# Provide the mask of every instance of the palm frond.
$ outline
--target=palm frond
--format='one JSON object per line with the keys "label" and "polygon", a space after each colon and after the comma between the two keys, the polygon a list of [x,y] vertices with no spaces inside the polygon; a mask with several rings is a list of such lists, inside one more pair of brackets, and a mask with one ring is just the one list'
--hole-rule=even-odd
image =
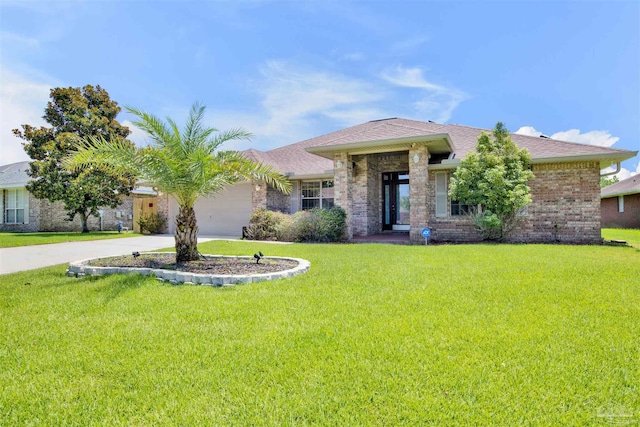
{"label": "palm frond", "polygon": [[[189,143],[194,143],[197,147],[198,142],[202,143],[206,140],[206,136],[203,140],[202,135],[205,131],[202,126],[202,122],[204,118],[205,107],[198,102],[195,102],[190,111],[184,130],[182,134],[182,138]],[[217,130],[214,128],[208,128],[207,133],[209,134]]]}
{"label": "palm frond", "polygon": [[169,128],[157,117],[142,110],[127,106],[125,108],[129,113],[133,114],[140,119],[132,122],[135,126],[145,131],[152,139],[155,143],[161,146],[167,141],[171,139],[171,133]]}
{"label": "palm frond", "polygon": [[212,144],[216,148],[225,142],[232,140],[251,140],[253,134],[239,127],[237,128],[233,128],[229,130],[222,132],[218,134],[212,138]]}
{"label": "palm frond", "polygon": [[124,139],[120,138],[114,138],[109,141],[105,140],[102,136],[90,136],[78,141],[75,146],[63,160],[62,162],[65,167],[71,170],[78,170],[93,166],[101,167],[107,166],[115,170],[119,173],[129,173],[137,176],[141,173],[136,160],[137,148]]}

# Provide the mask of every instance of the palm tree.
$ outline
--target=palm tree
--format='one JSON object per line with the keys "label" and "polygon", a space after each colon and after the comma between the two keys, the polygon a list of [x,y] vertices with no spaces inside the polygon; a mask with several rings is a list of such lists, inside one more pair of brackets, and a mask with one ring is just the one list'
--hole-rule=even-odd
{"label": "palm tree", "polygon": [[176,218],[175,245],[177,262],[197,260],[200,255],[197,248],[197,226],[194,205],[198,198],[215,194],[232,184],[242,180],[257,180],[265,182],[286,194],[290,193],[290,184],[284,176],[272,170],[269,166],[251,161],[236,151],[217,151],[221,144],[229,140],[250,139],[251,134],[239,128],[223,132],[203,125],[205,107],[195,102],[182,132],[171,118],[167,118],[166,123],[154,116],[143,111],[129,107],[125,109],[139,118],[133,124],[148,133],[152,141],[147,147],[136,147],[122,139],[107,141],[102,138],[90,137],[82,141],[64,163],[71,169],[90,167],[104,167],[124,173],[134,174],[140,182],[154,187],[159,191],[173,196],[179,204],[179,212]]}

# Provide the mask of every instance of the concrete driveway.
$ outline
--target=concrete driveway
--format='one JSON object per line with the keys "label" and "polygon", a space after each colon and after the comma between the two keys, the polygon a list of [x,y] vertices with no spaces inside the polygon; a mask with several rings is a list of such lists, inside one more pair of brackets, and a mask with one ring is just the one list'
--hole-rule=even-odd
{"label": "concrete driveway", "polygon": [[[71,262],[71,261],[97,257],[123,255],[130,254],[135,251],[149,251],[164,248],[174,247],[174,235],[153,235],[125,238],[63,243],[7,248],[0,248],[0,274],[5,274]],[[199,243],[211,240],[220,239],[215,237],[198,237]]]}

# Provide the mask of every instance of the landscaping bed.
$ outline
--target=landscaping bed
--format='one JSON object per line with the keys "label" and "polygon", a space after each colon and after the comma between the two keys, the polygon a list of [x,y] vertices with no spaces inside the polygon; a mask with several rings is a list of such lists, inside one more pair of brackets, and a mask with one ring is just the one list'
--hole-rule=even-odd
{"label": "landscaping bed", "polygon": [[179,263],[175,263],[175,253],[165,252],[151,252],[142,254],[101,258],[86,259],[69,263],[66,275],[75,277],[90,276],[99,276],[111,274],[130,274],[153,275],[159,280],[168,282],[172,284],[199,284],[211,286],[225,286],[252,283],[291,277],[307,272],[310,267],[310,263],[303,259],[284,257],[261,257],[259,264],[254,257],[242,256],[202,255],[200,260]]}
{"label": "landscaping bed", "polygon": [[298,265],[298,261],[282,258],[262,259],[258,264],[254,258],[206,256],[199,260],[180,263],[176,263],[175,253],[144,253],[135,258],[131,255],[96,259],[90,261],[87,265],[103,267],[125,267],[140,268],[163,269],[203,274],[236,275],[261,274],[270,273],[292,269]]}

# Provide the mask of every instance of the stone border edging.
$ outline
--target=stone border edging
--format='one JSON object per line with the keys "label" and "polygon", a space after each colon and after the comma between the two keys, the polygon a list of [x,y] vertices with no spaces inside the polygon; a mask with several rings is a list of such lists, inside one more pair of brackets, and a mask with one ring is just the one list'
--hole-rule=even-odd
{"label": "stone border edging", "polygon": [[[98,276],[112,274],[128,274],[155,275],[158,280],[167,281],[172,284],[199,284],[209,286],[232,286],[238,284],[245,284],[292,277],[307,272],[311,265],[309,261],[303,259],[286,257],[266,257],[266,259],[284,259],[298,262],[297,266],[291,269],[270,273],[242,275],[222,275],[194,273],[171,270],[152,268],[126,267],[104,267],[87,265],[91,261],[104,258],[99,257],[70,262],[66,272],[67,276],[79,277],[88,276]],[[244,256],[203,255],[206,257],[229,258],[237,259],[241,258],[252,259],[254,257]],[[166,252],[147,252],[144,254],[166,254]]]}

